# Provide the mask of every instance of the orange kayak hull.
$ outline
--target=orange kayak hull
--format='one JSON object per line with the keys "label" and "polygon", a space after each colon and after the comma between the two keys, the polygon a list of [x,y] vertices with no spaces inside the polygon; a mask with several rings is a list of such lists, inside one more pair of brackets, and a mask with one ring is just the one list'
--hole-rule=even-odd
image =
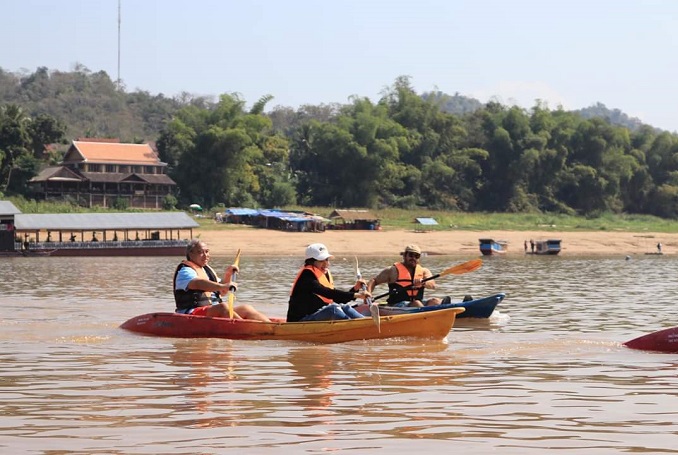
{"label": "orange kayak hull", "polygon": [[402,315],[382,316],[378,327],[371,318],[327,321],[289,322],[277,320],[270,323],[248,320],[187,315],[176,313],[150,313],[134,317],[123,323],[120,327],[125,330],[145,335],[181,338],[220,338],[250,340],[287,340],[317,343],[338,343],[359,340],[391,338],[396,337],[408,337],[443,340],[453,327],[457,314],[464,312],[463,308],[451,308],[444,310]]}

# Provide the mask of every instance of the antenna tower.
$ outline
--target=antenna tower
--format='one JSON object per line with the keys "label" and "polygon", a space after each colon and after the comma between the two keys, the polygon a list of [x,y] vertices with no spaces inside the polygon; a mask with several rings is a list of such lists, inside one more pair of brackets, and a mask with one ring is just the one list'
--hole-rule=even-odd
{"label": "antenna tower", "polygon": [[121,24],[121,0],[118,0],[118,44],[117,67],[117,88],[119,89],[121,88],[120,69],[120,63],[121,55],[120,46]]}

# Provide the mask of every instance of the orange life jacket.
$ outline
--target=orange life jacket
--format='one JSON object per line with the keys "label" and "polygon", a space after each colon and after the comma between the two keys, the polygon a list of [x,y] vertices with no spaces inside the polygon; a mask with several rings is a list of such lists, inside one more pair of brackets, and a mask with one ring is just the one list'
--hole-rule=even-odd
{"label": "orange life jacket", "polygon": [[[294,289],[301,274],[304,270],[308,270],[312,272],[321,285],[328,288],[334,289],[333,278],[329,270],[328,269],[325,273],[320,269],[311,265],[306,265],[301,268],[296,277],[293,283],[290,292],[290,296]],[[315,295],[328,305],[334,301],[329,298],[316,294]]]}
{"label": "orange life jacket", "polygon": [[412,276],[409,270],[402,262],[394,263],[394,265],[398,272],[397,280],[393,283],[389,283],[389,289],[391,294],[387,300],[387,302],[392,304],[407,300],[411,301],[423,299],[424,291],[423,285],[420,289],[409,288],[411,289],[405,289],[405,287],[413,285],[415,279],[424,280],[424,274],[423,269],[418,263]]}

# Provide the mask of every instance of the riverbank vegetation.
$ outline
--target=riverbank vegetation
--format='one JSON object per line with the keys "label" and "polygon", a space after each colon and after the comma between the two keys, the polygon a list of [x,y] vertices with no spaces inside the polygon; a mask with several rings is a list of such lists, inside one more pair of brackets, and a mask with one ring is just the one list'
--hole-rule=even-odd
{"label": "riverbank vegetation", "polygon": [[[570,226],[589,225],[610,215],[626,221],[633,214],[676,219],[678,210],[678,135],[640,124],[622,125],[610,123],[611,118],[588,118],[580,112],[553,109],[538,100],[530,110],[491,102],[484,105],[464,103],[462,97],[435,93],[417,94],[406,76],[398,77],[377,102],[356,95],[345,105],[302,106],[296,110],[279,106],[264,112],[273,97],[265,95],[249,108],[237,93],[221,95],[217,101],[187,97],[170,101],[117,89],[106,74],[78,70],[75,74],[51,73],[42,67],[34,74],[20,77],[0,71],[0,181],[0,192],[32,198],[28,181],[44,166],[59,160],[48,144],[66,140],[67,131],[82,131],[88,136],[116,136],[127,142],[156,141],[160,159],[169,164],[169,174],[178,184],[178,208],[194,203],[206,207],[282,207],[298,205],[343,208],[367,207],[380,213],[401,209],[411,214],[432,211],[451,214],[442,218],[440,226],[483,225],[473,218],[475,213],[506,213],[505,224],[512,219],[508,214],[522,214],[534,224]],[[87,127],[69,125],[60,115],[74,106],[87,111]],[[133,137],[120,137],[125,125],[144,125]],[[124,120],[110,112],[125,112]],[[460,112],[450,112],[452,106],[461,107]],[[593,228],[605,229],[604,223]]]}
{"label": "riverbank vegetation", "polygon": [[[394,229],[411,230],[421,228],[415,223],[416,218],[426,217],[435,219],[438,224],[424,227],[428,230],[435,231],[444,230],[475,230],[479,231],[500,230],[523,231],[537,230],[558,232],[579,231],[589,231],[678,233],[678,223],[672,220],[646,215],[613,214],[607,213],[593,217],[587,217],[559,214],[507,213],[469,213],[419,209],[413,210],[391,208],[371,210],[373,214],[379,218],[382,228],[388,230]],[[119,210],[99,208],[85,209],[72,204],[27,200],[21,197],[7,198],[24,213],[69,213],[118,212]],[[200,225],[201,229],[212,230],[240,229],[242,225],[214,222],[216,212],[222,212],[226,207],[217,207],[203,212],[189,212]],[[308,212],[326,217],[335,209],[326,207],[297,205],[284,207],[284,210]],[[133,208],[126,211],[140,211]]]}

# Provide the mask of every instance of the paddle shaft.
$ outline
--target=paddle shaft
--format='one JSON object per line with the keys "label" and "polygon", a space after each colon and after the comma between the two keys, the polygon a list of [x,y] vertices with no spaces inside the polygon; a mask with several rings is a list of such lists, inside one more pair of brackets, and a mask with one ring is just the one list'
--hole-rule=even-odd
{"label": "paddle shaft", "polygon": [[[232,320],[234,316],[234,304],[236,287],[231,285],[229,286],[228,305],[229,316]],[[238,249],[234,262],[235,267],[239,267],[239,263],[241,251],[242,250]],[[230,281],[234,283],[237,277],[237,272],[233,271]]]}
{"label": "paddle shaft", "polygon": [[[355,265],[356,277],[359,281],[362,277],[359,267],[357,255],[355,258]],[[366,297],[366,303],[371,304],[372,300],[374,300],[370,297]],[[362,284],[361,287],[362,290],[367,290],[367,288],[366,284]]]}

